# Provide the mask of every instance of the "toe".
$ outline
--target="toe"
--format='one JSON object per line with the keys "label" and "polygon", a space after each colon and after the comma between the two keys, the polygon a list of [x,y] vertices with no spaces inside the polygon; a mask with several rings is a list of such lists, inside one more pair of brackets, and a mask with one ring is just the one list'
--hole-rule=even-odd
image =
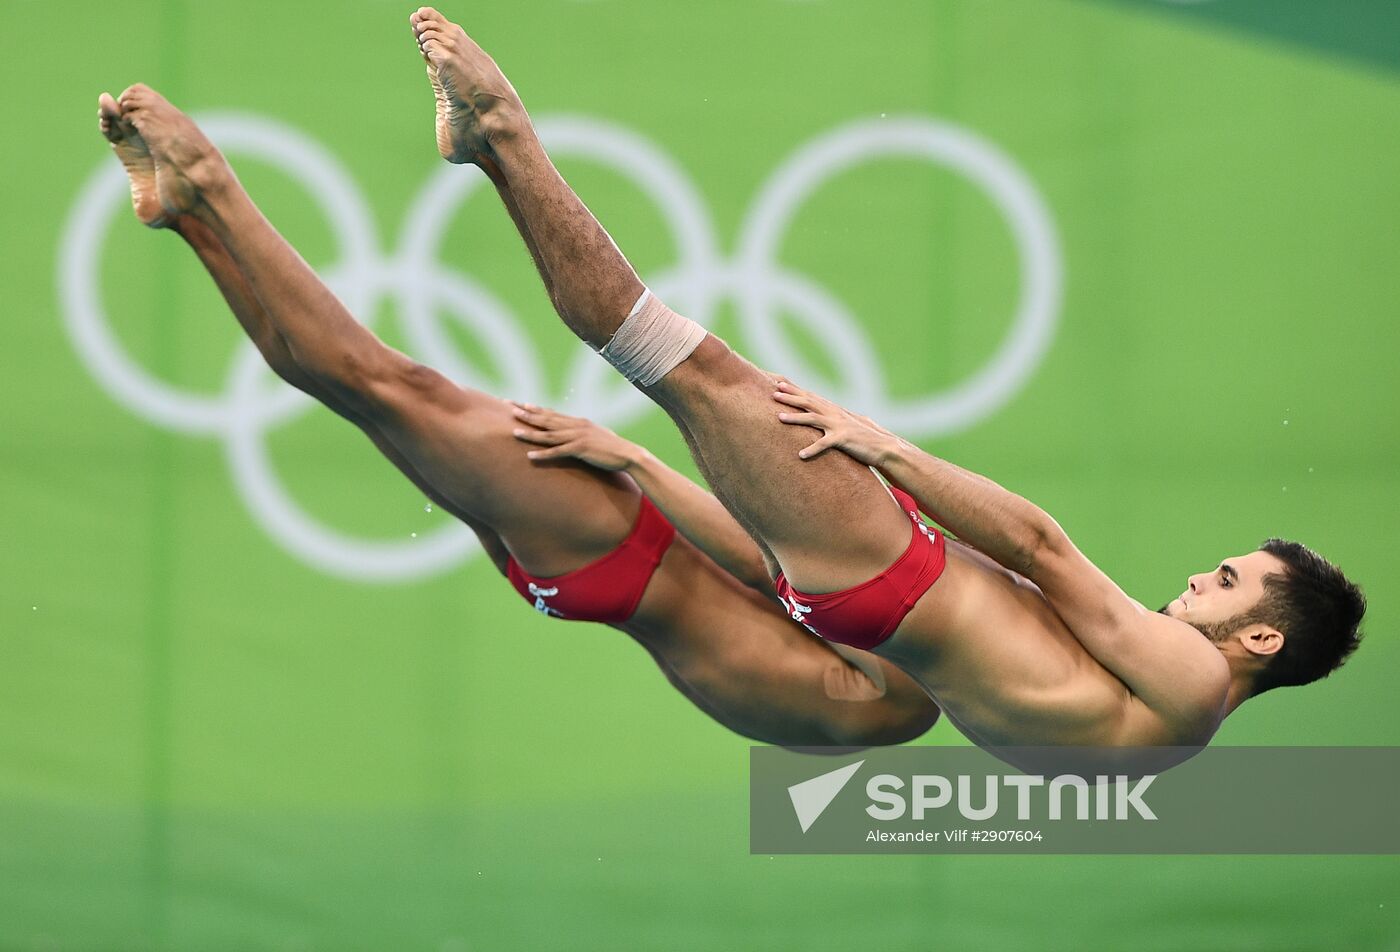
{"label": "toe", "polygon": [[435,30],[426,30],[418,35],[418,42],[421,50],[426,54],[435,52],[440,45],[442,38],[441,34]]}

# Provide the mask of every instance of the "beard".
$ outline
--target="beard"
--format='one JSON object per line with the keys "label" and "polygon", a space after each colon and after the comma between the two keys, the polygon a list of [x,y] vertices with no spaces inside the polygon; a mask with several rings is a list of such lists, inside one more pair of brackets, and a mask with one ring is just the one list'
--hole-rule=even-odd
{"label": "beard", "polygon": [[1247,614],[1237,615],[1225,621],[1216,623],[1196,622],[1187,621],[1172,615],[1168,610],[1175,601],[1175,599],[1158,610],[1159,613],[1183,622],[1194,628],[1212,643],[1218,645],[1223,643],[1231,636],[1248,625],[1253,623],[1253,619]]}

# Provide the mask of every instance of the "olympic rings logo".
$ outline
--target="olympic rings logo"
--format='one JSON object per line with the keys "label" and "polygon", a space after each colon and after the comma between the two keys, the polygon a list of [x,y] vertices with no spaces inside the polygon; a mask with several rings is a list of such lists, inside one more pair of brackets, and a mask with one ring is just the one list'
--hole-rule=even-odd
{"label": "olympic rings logo", "polygon": [[[1062,263],[1058,240],[1047,208],[1027,176],[994,145],[957,125],[921,117],[853,121],[800,146],[767,180],[743,221],[735,258],[723,261],[707,205],[683,170],[653,143],[630,130],[589,117],[552,117],[537,124],[550,153],[595,161],[629,178],[658,206],[672,233],[679,260],[670,268],[648,276],[648,284],[674,308],[707,327],[726,298],[739,307],[744,337],[740,344],[762,366],[817,385],[836,399],[911,437],[925,438],[969,428],[998,409],[1029,380],[1053,337],[1061,299]],[[810,278],[777,264],[776,251],[796,212],[827,179],[862,163],[886,156],[910,157],[946,167],[980,188],[1008,223],[1019,257],[1020,292],[1012,325],[989,362],[946,391],[901,400],[888,394],[879,358],[857,321],[837,299]],[[268,371],[251,343],[244,341],[233,357],[222,393],[210,397],[161,382],[132,360],[111,330],[98,288],[102,247],[113,217],[126,208],[127,182],[121,167],[109,159],[82,186],[63,231],[58,264],[61,308],[67,332],[87,369],[118,403],[157,426],[192,435],[217,436],[223,441],[237,490],[259,526],[291,553],[322,572],[373,582],[414,579],[448,570],[474,553],[475,540],[455,523],[406,542],[351,537],[314,520],[286,493],[271,464],[264,436],[311,406],[297,390],[262,386]],[[509,307],[468,276],[441,265],[437,251],[459,206],[488,180],[475,171],[444,166],[421,188],[406,217],[396,253],[387,255],[379,248],[372,216],[341,162],[321,145],[288,125],[255,116],[219,114],[200,116],[200,124],[226,153],[267,161],[303,184],[332,227],[340,257],[321,276],[356,315],[372,315],[382,295],[395,299],[412,354],[462,384],[487,390],[486,378],[462,356],[435,315],[445,313],[478,342],[498,371],[506,394],[539,403],[552,402],[537,359]],[[569,394],[569,408],[611,427],[626,425],[653,405],[580,344],[556,394]],[[845,376],[836,382],[809,364],[785,333],[779,314],[798,315]]]}

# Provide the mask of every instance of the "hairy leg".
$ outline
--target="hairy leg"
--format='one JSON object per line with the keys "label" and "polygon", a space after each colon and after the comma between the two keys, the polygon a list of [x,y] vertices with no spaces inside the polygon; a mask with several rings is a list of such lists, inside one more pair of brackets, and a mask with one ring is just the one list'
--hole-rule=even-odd
{"label": "hairy leg", "polygon": [[[774,555],[795,587],[812,592],[828,591],[863,582],[889,566],[908,545],[909,525],[870,470],[837,453],[802,462],[796,452],[814,438],[800,428],[780,424],[772,395],[776,378],[747,363],[711,334],[691,356],[646,392],[685,428],[699,452],[697,456],[716,494]],[[455,113],[448,135],[459,135],[447,158],[479,155],[497,166],[513,201],[512,214],[541,266],[559,316],[581,339],[598,348],[610,340],[643,290],[640,279],[602,226],[563,180],[543,149],[516,94],[494,62],[461,29],[426,7],[414,15],[413,25],[421,49],[452,91]]]}
{"label": "hairy leg", "polygon": [[[754,632],[716,620],[709,632],[688,625],[649,632],[638,629],[629,632],[649,653],[672,685],[708,716],[746,737],[787,747],[816,747],[832,745],[871,746],[903,743],[924,734],[939,717],[939,708],[914,680],[888,662],[864,651],[824,643],[795,626],[771,637],[754,637]],[[476,153],[472,159],[491,180],[529,252],[551,301],[557,301],[554,281],[504,175],[490,157]],[[676,419],[677,426],[705,476],[713,482],[699,446],[683,420]],[[772,575],[777,573],[777,562],[761,540],[757,541]],[[455,155],[461,154],[449,139],[445,149]],[[439,121],[440,141],[449,122]]]}
{"label": "hairy leg", "polygon": [[[555,283],[527,221],[516,200],[515,195],[500,168],[490,157],[476,153],[472,159],[490,179],[529,253],[547,293],[556,310],[562,313],[562,303],[565,299],[557,293]],[[692,456],[713,490],[715,481],[698,443],[683,419],[678,416],[672,418],[680,431]],[[744,524],[749,534],[753,536],[763,556],[771,577],[777,575],[778,562],[753,526]],[[449,143],[446,150],[454,155],[459,154],[459,148]],[[446,121],[439,121],[438,126],[441,140],[441,130],[451,126]],[[430,79],[434,78],[435,70],[430,61],[429,68]],[[435,92],[441,90],[441,85],[434,79],[433,86]],[[732,513],[736,510],[733,505],[726,504]],[[743,524],[741,515],[738,520]]]}

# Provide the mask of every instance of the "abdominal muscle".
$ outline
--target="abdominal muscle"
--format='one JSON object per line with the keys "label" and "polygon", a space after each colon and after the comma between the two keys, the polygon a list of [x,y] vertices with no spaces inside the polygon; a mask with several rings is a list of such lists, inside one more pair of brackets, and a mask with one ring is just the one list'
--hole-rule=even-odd
{"label": "abdominal muscle", "polygon": [[917,679],[959,729],[978,744],[988,746],[1103,745],[1116,743],[1133,699],[1124,684],[1097,662],[1074,636],[1035,585],[968,546],[950,539],[947,544],[947,565],[941,578],[920,600],[889,640],[874,650]]}

